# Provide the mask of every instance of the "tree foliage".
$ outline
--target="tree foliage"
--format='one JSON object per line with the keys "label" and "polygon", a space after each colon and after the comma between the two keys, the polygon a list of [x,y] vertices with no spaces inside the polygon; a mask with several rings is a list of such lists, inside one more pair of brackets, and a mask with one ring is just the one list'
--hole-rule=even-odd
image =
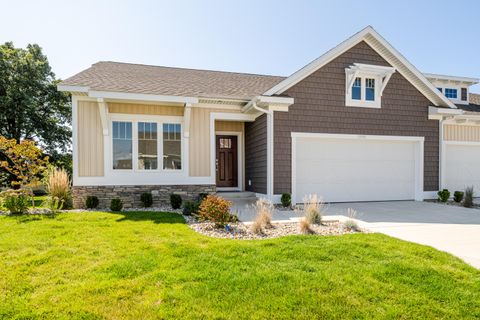
{"label": "tree foliage", "polygon": [[48,161],[48,157],[44,157],[42,150],[36,147],[34,142],[29,140],[24,140],[19,143],[14,139],[8,139],[0,135],[0,172],[4,176],[8,176],[8,179],[11,183],[11,187],[26,186],[32,186],[40,182],[42,175],[47,168]]}
{"label": "tree foliage", "polygon": [[47,58],[37,44],[28,44],[26,49],[14,47],[13,43],[8,42],[0,46],[0,135],[14,140],[18,143],[24,140],[35,140],[47,153],[56,150],[66,151],[70,145],[71,135],[70,125],[71,121],[71,112],[68,95],[58,91],[56,87],[59,82],[52,71]]}

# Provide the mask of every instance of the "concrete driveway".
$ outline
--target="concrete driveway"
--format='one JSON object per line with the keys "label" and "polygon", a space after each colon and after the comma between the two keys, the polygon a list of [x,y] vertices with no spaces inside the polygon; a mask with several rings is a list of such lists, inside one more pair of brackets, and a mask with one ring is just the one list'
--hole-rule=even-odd
{"label": "concrete driveway", "polygon": [[[397,238],[430,246],[440,250],[448,252],[462,259],[475,267],[480,268],[480,210],[427,202],[403,201],[386,202],[338,203],[328,205],[325,218],[342,219],[346,214],[348,207],[356,210],[360,226],[375,232],[380,232]],[[292,211],[277,211],[274,215],[274,220],[298,219],[299,215]],[[239,211],[239,216],[242,221],[252,221],[254,214],[251,210],[245,209],[245,204],[238,204],[238,208],[244,208]]]}

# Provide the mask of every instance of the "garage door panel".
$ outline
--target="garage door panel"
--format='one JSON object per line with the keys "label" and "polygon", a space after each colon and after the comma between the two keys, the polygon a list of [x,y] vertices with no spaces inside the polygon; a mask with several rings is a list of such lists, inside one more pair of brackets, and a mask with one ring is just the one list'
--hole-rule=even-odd
{"label": "garage door panel", "polygon": [[414,165],[413,161],[406,162],[392,161],[387,161],[377,162],[373,166],[371,161],[356,162],[348,161],[297,161],[297,177],[302,181],[318,181],[318,174],[312,174],[312,171],[317,171],[322,173],[321,175],[325,181],[353,181],[357,180],[362,181],[378,181],[395,179],[400,180],[412,181],[414,178],[414,172],[411,170]]}
{"label": "garage door panel", "polygon": [[356,139],[300,138],[296,142],[295,175],[296,196],[299,203],[306,194],[317,194],[329,202],[356,201],[407,200],[415,198],[415,141],[385,141]]}
{"label": "garage door panel", "polygon": [[476,196],[480,190],[480,145],[474,144],[464,144],[466,145],[458,144],[447,144],[445,147],[445,187],[452,191],[463,190],[469,186],[473,186],[476,191]]}

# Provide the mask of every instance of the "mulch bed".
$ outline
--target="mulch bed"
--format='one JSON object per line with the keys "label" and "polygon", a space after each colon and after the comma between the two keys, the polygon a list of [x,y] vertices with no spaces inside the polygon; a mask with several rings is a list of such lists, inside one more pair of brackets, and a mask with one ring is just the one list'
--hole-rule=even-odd
{"label": "mulch bed", "polygon": [[[241,222],[229,224],[226,228],[216,228],[213,223],[204,221],[199,221],[193,217],[189,216],[184,216],[185,219],[190,228],[197,232],[208,236],[217,238],[236,239],[246,240],[261,239],[269,239],[292,235],[303,235],[299,228],[299,222],[294,221],[290,222],[273,222],[271,227],[267,228],[263,228],[263,232],[259,234],[256,234],[251,231],[250,223],[243,223]],[[311,235],[322,236],[339,235],[362,232],[366,232],[362,230],[355,231],[345,227],[344,224],[338,221],[326,221],[321,224],[317,224],[311,225],[312,232]]]}

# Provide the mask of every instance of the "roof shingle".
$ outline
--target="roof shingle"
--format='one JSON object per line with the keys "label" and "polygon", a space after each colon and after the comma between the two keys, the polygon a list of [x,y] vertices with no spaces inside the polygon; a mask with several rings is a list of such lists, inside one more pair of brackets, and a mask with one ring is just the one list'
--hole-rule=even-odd
{"label": "roof shingle", "polygon": [[87,86],[92,90],[149,94],[179,96],[234,99],[248,100],[255,96],[260,95],[286,78],[284,77],[241,73],[189,69],[124,63],[105,61],[94,64],[89,68],[63,81],[61,85],[78,86]]}
{"label": "roof shingle", "polygon": [[457,106],[458,108],[463,110],[466,111],[467,115],[469,113],[480,113],[480,94],[476,94],[470,93],[469,95],[469,99],[470,103],[467,105],[458,104]]}

